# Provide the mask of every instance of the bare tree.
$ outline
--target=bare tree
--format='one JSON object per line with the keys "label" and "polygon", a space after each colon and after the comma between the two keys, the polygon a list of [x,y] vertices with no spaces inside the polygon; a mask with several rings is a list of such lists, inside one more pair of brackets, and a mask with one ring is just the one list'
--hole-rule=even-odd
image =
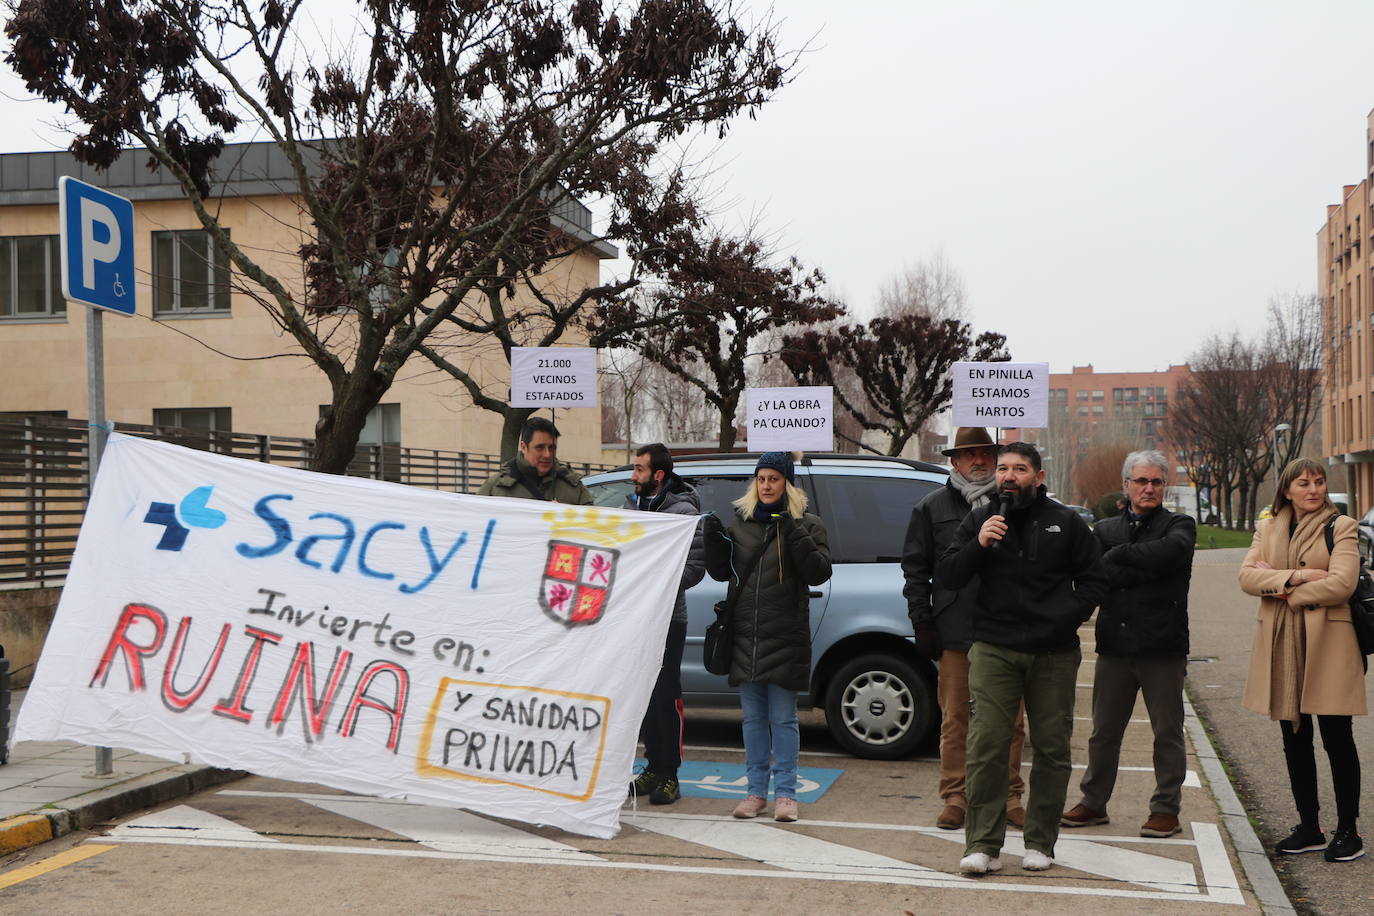
{"label": "bare tree", "polygon": [[1321,369],[1324,338],[1320,299],[1313,293],[1271,298],[1263,358],[1266,396],[1272,404],[1274,424],[1287,423],[1290,428],[1289,435],[1278,443],[1277,466],[1281,468],[1303,453],[1305,441],[1317,419],[1320,405]]}
{"label": "bare tree", "polygon": [[925,259],[917,262],[886,282],[879,290],[877,310],[880,316],[895,317],[905,314],[923,314],[937,320],[951,319],[966,320],[968,311],[967,295],[963,277],[940,250]]}
{"label": "bare tree", "polygon": [[[352,14],[363,42],[333,60],[314,62],[301,42],[315,8],[303,1],[185,3],[180,0],[114,0],[100,3],[18,0],[5,31],[12,44],[6,58],[31,92],[67,108],[84,130],[70,146],[78,160],[106,169],[134,143],[178,180],[200,223],[273,318],[330,381],[333,401],[319,423],[312,464],[318,470],[342,472],[351,458],[364,422],[411,356],[448,322],[474,335],[496,334],[524,321],[500,297],[571,249],[556,212],[567,199],[602,195],[613,204],[612,226],[632,222],[643,199],[674,199],[671,184],[653,182],[659,149],[703,127],[722,132],[735,115],[754,112],[786,81],[795,58],[779,53],[772,24],[746,25],[727,0],[647,0],[603,5],[595,0],[363,0]],[[310,235],[302,247],[303,278],[285,276],[268,260],[235,244],[214,203],[215,166],[225,140],[246,118],[282,152],[293,176],[283,189],[297,198]],[[535,319],[557,322],[563,309],[540,301]],[[572,292],[580,307],[616,291]],[[481,386],[468,389],[483,407]]]}
{"label": "bare tree", "polygon": [[[607,335],[608,342],[629,346],[698,389],[718,413],[718,447],[725,452],[734,447],[739,406],[754,361],[768,353],[769,333],[784,328],[827,322],[841,315],[844,307],[823,295],[824,277],[818,269],[807,271],[796,258],[778,259],[768,246],[753,236],[716,237],[689,248],[665,274],[662,283],[652,292],[654,306],[675,313],[671,324],[643,327],[644,297],[620,300],[614,307],[603,309],[592,333]],[[629,328],[613,334],[606,328]]]}
{"label": "bare tree", "polygon": [[1168,419],[1176,442],[1185,450],[1198,452],[1208,466],[1217,491],[1215,503],[1227,528],[1248,527],[1254,517],[1254,491],[1272,461],[1273,406],[1265,396],[1263,362],[1260,349],[1233,333],[1226,337],[1211,337],[1189,360],[1192,376],[1179,390],[1178,403]]}
{"label": "bare tree", "polygon": [[[879,454],[898,455],[930,416],[947,407],[953,395],[952,365],[961,360],[987,361],[1008,359],[1003,335],[988,331],[975,336],[968,324],[954,319],[937,320],[924,313],[905,313],[896,317],[879,316],[866,324],[841,324],[826,332],[811,330],[785,337],[782,358],[801,384],[835,385],[835,402],[864,429],[876,432],[886,438],[886,452],[858,442],[865,449]],[[861,388],[858,398],[836,382],[836,369],[841,367],[851,373]]]}
{"label": "bare tree", "polygon": [[[1191,477],[1199,488],[1210,485],[1216,489],[1215,505],[1229,527],[1252,527],[1265,481],[1277,469],[1303,453],[1304,443],[1317,418],[1323,336],[1319,299],[1308,294],[1271,299],[1268,324],[1259,342],[1248,342],[1237,334],[1209,339],[1190,359],[1192,378],[1180,391],[1178,404],[1168,420],[1176,442],[1188,457]],[[1289,426],[1288,436],[1276,435],[1280,424]]]}

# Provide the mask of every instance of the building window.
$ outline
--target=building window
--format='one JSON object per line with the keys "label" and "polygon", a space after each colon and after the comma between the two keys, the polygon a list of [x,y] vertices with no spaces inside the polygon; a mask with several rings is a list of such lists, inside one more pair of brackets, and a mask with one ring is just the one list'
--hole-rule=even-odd
{"label": "building window", "polygon": [[153,292],[155,315],[227,314],[230,308],[229,281],[229,266],[225,257],[215,247],[208,232],[201,230],[163,231],[152,233],[153,253]]}
{"label": "building window", "polygon": [[208,432],[227,432],[232,430],[231,417],[231,407],[216,407],[214,408],[166,408],[153,410],[153,425]]}
{"label": "building window", "polygon": [[66,303],[61,294],[59,242],[57,235],[0,237],[0,318],[37,318],[66,316]]}
{"label": "building window", "polygon": [[359,438],[359,444],[388,445],[399,445],[401,441],[400,419],[401,405],[397,403],[391,404],[380,404],[370,410]]}
{"label": "building window", "polygon": [[1092,400],[1098,402],[1104,401],[1105,395],[1104,390],[1094,390],[1092,393]]}

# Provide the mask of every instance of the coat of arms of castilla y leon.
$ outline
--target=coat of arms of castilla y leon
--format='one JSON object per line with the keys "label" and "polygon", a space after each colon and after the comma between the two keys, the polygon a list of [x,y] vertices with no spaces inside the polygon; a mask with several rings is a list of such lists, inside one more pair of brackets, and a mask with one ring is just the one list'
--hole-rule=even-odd
{"label": "coat of arms of castilla y leon", "polygon": [[551,524],[551,536],[540,585],[539,604],[547,615],[568,627],[592,624],[602,619],[610,598],[620,554],[618,547],[645,535],[644,526],[638,522],[628,522],[598,507],[570,507],[544,513],[544,520]]}

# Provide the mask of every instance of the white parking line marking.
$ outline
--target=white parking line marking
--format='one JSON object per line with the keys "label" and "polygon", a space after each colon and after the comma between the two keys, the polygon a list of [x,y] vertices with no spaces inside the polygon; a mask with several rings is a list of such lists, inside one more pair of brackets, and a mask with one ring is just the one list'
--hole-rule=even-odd
{"label": "white parking line marking", "polygon": [[[733,868],[698,866],[680,866],[643,862],[617,862],[605,860],[580,863],[580,867],[646,872],[677,873],[743,878],[764,878],[796,880],[841,881],[980,891],[1001,891],[1022,894],[1059,894],[1073,896],[1230,903],[1234,901],[1211,897],[1162,894],[1157,891],[1100,888],[1030,883],[1003,884],[983,879],[976,881],[963,879],[959,876],[934,874],[929,878],[884,877],[861,875],[844,875],[747,868]],[[398,849],[357,846],[298,844],[284,842],[271,847],[274,853],[290,852],[420,858],[459,861],[475,861],[482,857],[415,848]],[[263,849],[262,844],[242,841],[208,841],[198,844],[185,840],[129,837],[105,837],[102,841],[110,843],[196,845],[244,849]],[[509,864],[548,865],[547,860],[531,858],[522,860],[513,858],[501,860]]]}
{"label": "white parking line marking", "polygon": [[758,823],[710,820],[668,815],[640,819],[637,825],[652,832],[720,850],[788,870],[850,875],[930,877],[934,874],[946,879],[951,876],[923,866]]}
{"label": "white parking line marking", "polygon": [[117,826],[108,835],[109,839],[135,838],[153,840],[172,839],[182,842],[207,842],[214,844],[224,841],[246,842],[261,845],[277,844],[277,840],[219,816],[185,805],[179,805],[140,817]]}
{"label": "white parking line marking", "polygon": [[461,810],[409,804],[400,805],[375,803],[373,799],[338,796],[329,799],[313,798],[303,800],[322,809],[408,837],[436,850],[473,855],[499,861],[508,858],[535,858],[553,862],[576,862],[601,858],[566,844],[486,819]]}
{"label": "white parking line marking", "polygon": [[[1201,894],[1193,865],[1188,862],[1117,847],[1101,842],[1096,837],[1091,840],[1064,837],[1062,833],[1056,846],[1054,858],[1056,865],[1114,880],[1132,883],[1171,894]],[[1007,833],[1001,853],[1021,857],[1026,853],[1022,835],[1018,833]],[[965,841],[963,831],[947,832],[942,838],[963,845]]]}
{"label": "white parking line marking", "polygon": [[[1149,724],[1149,718],[1132,718],[1127,721],[1131,724]],[[1075,716],[1072,718],[1076,721],[1092,721],[1092,716]]]}
{"label": "white parking line marking", "polygon": [[[1205,894],[1196,886],[1171,890],[1106,887],[1053,883],[1053,878],[1073,878],[1051,871],[1042,881],[1002,883],[987,879],[974,880],[784,830],[713,815],[678,815],[642,813],[626,820],[631,825],[664,833],[678,831],[694,836],[690,842],[730,851],[726,844],[739,847],[743,856],[764,853],[777,868],[687,866],[641,861],[620,862],[589,855],[584,858],[550,858],[547,841],[535,839],[534,851],[507,846],[508,854],[489,846],[485,852],[429,850],[416,845],[390,846],[373,843],[357,846],[273,842],[243,837],[218,839],[188,837],[185,826],[225,824],[224,820],[190,808],[173,818],[161,818],[162,826],[174,828],[152,833],[114,829],[104,842],[158,844],[330,854],[403,857],[463,861],[498,861],[508,864],[550,865],[747,878],[785,878],[791,880],[846,881],[932,888],[1135,899],[1237,904],[1244,903],[1214,825],[1192,824],[1197,841],[1158,839],[1154,843],[1205,850],[1202,870],[1209,884]],[[394,824],[400,809],[419,807],[405,801],[321,794],[223,790],[219,794],[255,797],[293,798],[345,807],[346,816],[360,821],[363,813],[377,814]],[[958,843],[958,836],[931,828],[902,825],[807,820],[807,828],[836,828],[914,832]],[[480,842],[439,838],[430,825],[427,843],[442,842],[475,850]],[[514,838],[488,832],[497,844],[507,844]],[[763,832],[783,834],[782,840],[769,836],[767,844],[760,842]],[[1014,834],[1008,837],[1008,853],[1021,838]],[[1102,844],[1110,838],[1098,836],[1084,843]],[[459,813],[449,809],[431,809],[447,816]],[[1140,853],[1137,862],[1161,858]],[[1151,841],[1127,837],[1122,842],[1147,843]],[[658,827],[644,828],[645,821],[659,821]]]}

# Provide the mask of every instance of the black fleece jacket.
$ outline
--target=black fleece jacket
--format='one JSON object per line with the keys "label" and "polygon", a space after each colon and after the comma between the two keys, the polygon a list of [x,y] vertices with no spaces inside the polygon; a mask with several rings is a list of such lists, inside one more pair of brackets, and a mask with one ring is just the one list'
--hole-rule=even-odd
{"label": "black fleece jacket", "polygon": [[1107,593],[1107,579],[1099,560],[1100,548],[1087,524],[1073,511],[1048,497],[1042,485],[1030,506],[1009,513],[1007,534],[997,547],[982,548],[976,536],[985,521],[998,511],[996,502],[972,511],[964,518],[938,565],[935,577],[954,590],[979,577],[978,594],[974,617],[973,640],[1031,653],[1079,646],[1077,630]]}

